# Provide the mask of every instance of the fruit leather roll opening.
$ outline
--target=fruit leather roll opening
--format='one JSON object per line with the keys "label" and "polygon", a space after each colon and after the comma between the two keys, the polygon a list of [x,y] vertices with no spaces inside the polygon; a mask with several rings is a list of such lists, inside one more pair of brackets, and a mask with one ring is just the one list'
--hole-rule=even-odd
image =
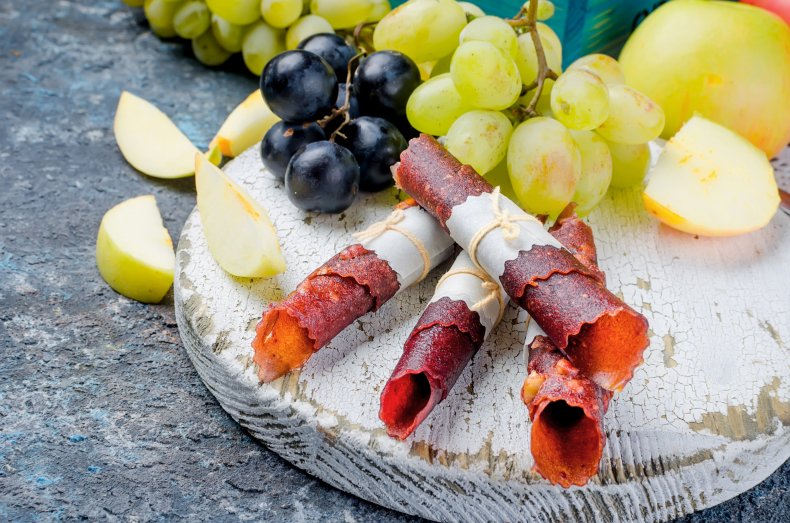
{"label": "fruit leather roll opening", "polygon": [[[528,374],[522,389],[522,400],[528,405],[531,421],[531,451],[536,464],[535,468],[546,479],[567,488],[571,485],[584,485],[597,471],[605,442],[603,420],[612,393],[602,388],[580,373],[553,343],[533,323],[527,333],[536,336],[529,347]],[[549,230],[603,284],[604,276],[597,266],[597,254],[591,229],[573,214],[573,205],[569,205]]]}
{"label": "fruit leather roll opening", "polygon": [[379,417],[385,423],[389,435],[401,439],[407,438],[429,414],[437,404],[444,400],[463,370],[491,331],[500,320],[508,299],[500,286],[475,267],[466,253],[461,252],[451,268],[439,282],[434,295],[404,345],[403,354],[382,392]]}
{"label": "fruit leather roll opening", "polygon": [[565,351],[575,366],[601,386],[611,390],[621,389],[631,378],[634,370],[642,361],[643,353],[648,344],[646,320],[605,288],[593,271],[589,270],[544,229],[540,221],[523,211],[514,203],[501,195],[469,166],[463,166],[431,137],[423,135],[411,141],[394,170],[396,183],[435,217],[478,266],[500,281],[510,298],[526,309],[555,345]]}
{"label": "fruit leather roll opening", "polygon": [[399,291],[424,278],[431,269],[449,257],[453,250],[453,242],[430,215],[418,207],[413,200],[399,205],[387,219],[377,223],[357,236],[360,242],[344,249],[312,273],[282,302],[270,306],[264,313],[253,340],[254,362],[259,366],[259,378],[265,382],[271,381],[304,364],[314,352],[323,347],[352,322],[370,311],[375,311]]}
{"label": "fruit leather roll opening", "polygon": [[532,422],[531,435],[531,452],[535,461],[535,468],[545,479],[566,488],[572,485],[583,486],[597,473],[605,442],[603,418],[613,393],[600,387],[580,373],[545,336],[537,336],[530,346],[529,373],[522,389],[522,399],[528,406]]}

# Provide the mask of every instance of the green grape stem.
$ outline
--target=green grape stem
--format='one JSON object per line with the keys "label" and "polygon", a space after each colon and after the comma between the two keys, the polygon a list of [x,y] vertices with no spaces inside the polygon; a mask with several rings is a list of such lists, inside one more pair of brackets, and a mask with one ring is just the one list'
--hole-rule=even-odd
{"label": "green grape stem", "polygon": [[317,122],[319,126],[323,128],[340,115],[343,117],[343,121],[338,127],[330,136],[329,141],[334,143],[337,136],[345,138],[347,137],[339,131],[351,121],[349,113],[351,102],[352,78],[352,74],[354,63],[367,54],[362,51],[350,59],[348,65],[346,81],[345,94],[346,94],[344,103],[340,108],[336,108],[327,116]]}
{"label": "green grape stem", "polygon": [[534,94],[530,102],[525,108],[522,104],[512,109],[520,121],[537,116],[536,107],[547,79],[557,80],[558,74],[549,67],[547,61],[541,38],[537,28],[537,12],[538,2],[530,0],[528,6],[522,6],[515,18],[506,20],[515,29],[523,29],[529,33],[534,45],[538,62],[538,72],[536,80],[522,88],[522,92],[526,93],[534,89]]}

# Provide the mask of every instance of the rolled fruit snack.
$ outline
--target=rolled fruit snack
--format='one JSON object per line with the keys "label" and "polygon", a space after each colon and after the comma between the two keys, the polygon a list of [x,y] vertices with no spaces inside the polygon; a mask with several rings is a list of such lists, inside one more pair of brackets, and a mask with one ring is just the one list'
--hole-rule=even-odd
{"label": "rolled fruit snack", "polygon": [[377,310],[398,292],[423,279],[430,271],[453,253],[454,243],[430,215],[410,200],[398,205],[390,216],[357,236],[359,242],[344,249],[309,275],[280,303],[270,305],[256,328],[256,335],[252,343],[254,351],[253,361],[259,367],[258,376],[261,381],[270,382],[301,366],[317,351],[326,345],[345,328],[367,313]]}
{"label": "rolled fruit snack", "polygon": [[529,313],[550,339],[582,373],[607,390],[621,390],[631,378],[634,370],[643,360],[643,353],[648,345],[647,320],[606,289],[593,271],[583,265],[546,230],[538,219],[526,213],[496,190],[469,166],[461,164],[432,137],[423,135],[410,141],[394,171],[396,183],[437,219],[441,225],[470,256],[475,265],[499,281],[510,298]]}
{"label": "rolled fruit snack", "polygon": [[433,297],[404,344],[403,353],[381,395],[379,416],[386,426],[389,435],[399,439],[407,438],[429,414],[437,404],[444,400],[463,370],[503,315],[508,299],[501,287],[486,274],[476,268],[467,254],[462,251],[450,269],[438,283]]}
{"label": "rolled fruit snack", "polygon": [[[535,461],[535,470],[549,481],[567,488],[572,485],[583,486],[597,473],[605,442],[603,419],[613,392],[605,390],[583,375],[545,335],[537,335],[529,346],[528,375],[524,382],[521,393],[522,399],[528,407],[531,421],[531,452]],[[568,206],[549,231],[569,250],[604,284],[604,274],[598,269],[596,250],[591,229],[573,214],[573,206]],[[530,326],[529,334],[541,329]]]}

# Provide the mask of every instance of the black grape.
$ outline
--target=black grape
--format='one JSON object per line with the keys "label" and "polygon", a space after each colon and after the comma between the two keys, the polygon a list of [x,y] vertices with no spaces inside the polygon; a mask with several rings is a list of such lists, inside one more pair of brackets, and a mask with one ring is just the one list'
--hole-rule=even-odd
{"label": "black grape", "polygon": [[337,95],[337,79],[331,66],[319,56],[305,50],[292,50],[277,55],[265,67],[260,80],[261,91],[268,106],[274,113],[285,121],[302,123],[316,120],[330,113]]}
{"label": "black grape", "polygon": [[394,51],[380,51],[371,54],[361,62],[355,73],[353,81],[354,90],[359,102],[362,115],[378,116],[389,119],[405,115],[406,104],[410,95],[421,82],[420,72],[416,64],[404,54]]}
{"label": "black grape", "polygon": [[357,50],[351,46],[341,37],[335,34],[329,33],[323,33],[310,36],[298,45],[298,49],[302,49],[313,53],[326,60],[333,69],[339,82],[345,82],[348,72],[348,66],[351,59],[357,54]]}
{"label": "black grape", "polygon": [[360,170],[353,154],[346,148],[330,141],[318,141],[305,146],[293,156],[286,170],[285,181],[288,198],[297,207],[306,211],[316,211],[328,213],[338,213],[348,208],[353,202],[359,188]]}
{"label": "black grape", "polygon": [[296,124],[280,121],[273,126],[265,135],[261,144],[261,156],[264,166],[279,179],[283,181],[289,160],[305,144],[327,139],[324,131],[317,123]]}
{"label": "black grape", "polygon": [[337,143],[345,147],[351,151],[356,159],[360,169],[360,190],[371,192],[379,191],[393,185],[393,179],[390,167],[399,161],[400,153],[407,148],[407,143],[401,133],[392,123],[380,118],[363,116],[352,121],[341,130],[345,137],[337,136]]}

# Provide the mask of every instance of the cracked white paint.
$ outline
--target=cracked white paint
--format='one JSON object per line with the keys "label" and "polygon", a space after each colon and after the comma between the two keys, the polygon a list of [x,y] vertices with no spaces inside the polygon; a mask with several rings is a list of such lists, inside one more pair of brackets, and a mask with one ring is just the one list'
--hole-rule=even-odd
{"label": "cracked white paint", "polygon": [[[387,216],[396,200],[395,191],[364,197],[341,216],[308,215],[295,209],[286,198],[282,185],[264,172],[255,147],[227,166],[226,170],[268,208],[280,236],[288,271],[272,280],[241,280],[224,274],[208,253],[197,212],[187,220],[179,247],[176,295],[182,337],[199,372],[223,406],[263,441],[290,460],[340,488],[396,509],[437,519],[536,518],[547,521],[578,512],[579,519],[616,518],[664,520],[716,503],[754,486],[790,456],[790,431],[774,418],[768,431],[737,442],[699,427],[707,413],[727,413],[729,405],[755,416],[758,396],[769,385],[780,402],[790,402],[790,221],[781,213],[763,230],[742,237],[723,239],[698,238],[663,227],[645,213],[637,191],[620,191],[608,197],[588,218],[596,233],[601,268],[607,273],[609,288],[649,318],[652,342],[633,380],[614,400],[605,420],[608,440],[599,476],[587,488],[564,491],[550,486],[530,472],[529,419],[518,393],[525,373],[522,358],[526,313],[510,306],[503,321],[465,371],[448,397],[405,443],[388,439],[378,416],[380,391],[399,357],[403,343],[449,264],[440,265],[424,282],[402,292],[374,314],[361,318],[315,355],[300,372],[260,387],[249,363],[254,326],[267,302],[284,298],[312,270],[353,241],[351,234]],[[211,350],[219,335],[228,342],[218,355]],[[370,476],[385,477],[384,487],[371,486]]]}

